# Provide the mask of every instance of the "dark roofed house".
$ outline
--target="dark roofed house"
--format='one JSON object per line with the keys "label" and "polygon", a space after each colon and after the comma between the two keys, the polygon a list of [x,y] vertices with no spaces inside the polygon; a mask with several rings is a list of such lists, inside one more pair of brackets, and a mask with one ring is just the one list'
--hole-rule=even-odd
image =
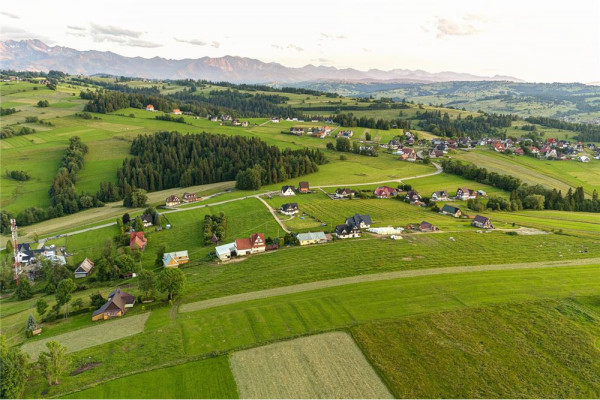
{"label": "dark roofed house", "polygon": [[447,201],[449,197],[448,192],[445,190],[440,190],[442,191],[437,191],[432,193],[431,200],[436,201]]}
{"label": "dark roofed house", "polygon": [[146,214],[141,217],[143,224],[144,227],[149,227],[153,225],[153,218],[151,214]]}
{"label": "dark roofed house", "polygon": [[84,278],[88,276],[92,270],[94,266],[94,264],[89,258],[85,258],[85,260],[78,266],[74,272],[74,277],[77,278]]}
{"label": "dark roofed house", "polygon": [[351,226],[347,224],[340,224],[342,225],[337,225],[335,231],[336,236],[341,239],[346,238],[356,238],[361,236],[361,232],[359,228],[356,226]]}
{"label": "dark roofed house", "polygon": [[346,218],[345,224],[350,226],[352,227],[356,227],[360,229],[370,228],[372,222],[369,214],[362,215],[360,214],[354,214],[356,215]]}
{"label": "dark roofed house", "polygon": [[456,198],[462,200],[476,199],[478,196],[477,192],[474,190],[464,187],[462,188],[458,188],[456,194]]}
{"label": "dark roofed house", "polygon": [[286,185],[281,187],[281,195],[284,196],[290,196],[295,195],[295,190],[293,186]]}
{"label": "dark roofed house", "polygon": [[300,193],[309,193],[310,189],[309,187],[309,183],[305,181],[301,181],[303,182],[299,182],[299,187],[298,189]]}
{"label": "dark roofed house", "polygon": [[293,215],[299,212],[298,203],[286,203],[281,206],[280,211],[282,214],[289,215]]}
{"label": "dark roofed house", "polygon": [[476,215],[471,224],[472,226],[485,229],[494,229],[494,227],[491,223],[490,219],[486,217],[480,215]]}
{"label": "dark roofed house", "polygon": [[198,199],[196,193],[190,193],[186,192],[183,196],[183,202],[187,203],[196,202]]}
{"label": "dark roofed house", "polygon": [[406,199],[408,199],[411,203],[422,200],[421,199],[421,197],[417,191],[408,191],[406,195]]}
{"label": "dark roofed house", "polygon": [[130,308],[134,306],[136,298],[131,294],[121,291],[121,289],[117,289],[109,295],[108,300],[105,304],[93,313],[92,317],[92,321],[104,320],[124,315],[129,307]]}
{"label": "dark roofed house", "polygon": [[174,195],[170,195],[166,200],[166,206],[170,207],[173,206],[178,205],[180,204],[180,200],[178,196]]}
{"label": "dark roofed house", "polygon": [[448,204],[445,204],[441,210],[440,212],[443,214],[447,215],[451,215],[457,218],[461,216],[462,215],[462,211],[457,207],[452,206]]}
{"label": "dark roofed house", "polygon": [[419,230],[422,232],[429,232],[438,231],[439,229],[435,226],[432,224],[425,221],[424,222],[423,220],[419,226]]}
{"label": "dark roofed house", "polygon": [[351,197],[356,195],[356,191],[346,188],[338,188],[335,192],[335,194],[334,194],[336,198],[346,198]]}

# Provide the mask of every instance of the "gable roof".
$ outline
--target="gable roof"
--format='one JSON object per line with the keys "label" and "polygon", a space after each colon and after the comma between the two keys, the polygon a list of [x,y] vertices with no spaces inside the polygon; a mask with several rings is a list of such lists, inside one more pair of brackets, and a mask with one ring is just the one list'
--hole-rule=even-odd
{"label": "gable roof", "polygon": [[353,231],[358,231],[359,229],[355,226],[351,226],[347,224],[339,224],[341,225],[337,225],[335,229],[335,233],[338,235],[343,235],[351,233]]}
{"label": "gable roof", "polygon": [[247,250],[251,249],[255,247],[264,247],[266,244],[265,237],[263,233],[254,233],[248,238],[236,239],[235,244],[236,249],[241,250]]}
{"label": "gable roof", "polygon": [[366,225],[371,225],[372,223],[370,216],[370,215],[366,214],[364,215],[358,214],[354,214],[356,215],[347,218],[346,220],[346,224],[351,226],[351,227],[355,226],[360,227],[360,224],[363,223]]}
{"label": "gable roof", "polygon": [[97,310],[93,312],[92,316],[95,316],[108,310],[117,308],[124,312],[126,305],[133,305],[135,302],[135,296],[125,292],[121,291],[121,289],[117,289],[110,293],[107,302]]}
{"label": "gable roof", "polygon": [[325,233],[321,231],[322,232],[316,232],[300,233],[296,236],[299,241],[316,240],[327,240]]}
{"label": "gable roof", "polygon": [[281,206],[281,210],[284,211],[289,211],[298,210],[298,203],[286,203]]}
{"label": "gable roof", "polygon": [[152,215],[150,214],[145,214],[141,216],[142,221],[146,223],[152,223],[153,221]]}
{"label": "gable roof", "polygon": [[179,202],[180,200],[178,196],[176,195],[169,195],[171,196],[167,197],[166,201],[169,202]]}
{"label": "gable roof", "polygon": [[85,272],[86,274],[90,272],[93,268],[94,267],[94,263],[88,258],[86,257],[84,261],[80,264],[74,272]]}
{"label": "gable roof", "polygon": [[355,191],[348,188],[337,188],[335,192],[336,194],[341,195],[350,195],[356,193]]}
{"label": "gable roof", "polygon": [[305,181],[301,181],[300,183],[299,181],[299,189],[309,189],[309,183]]}
{"label": "gable roof", "polygon": [[452,206],[448,204],[445,204],[442,209],[442,211],[447,212],[453,214],[454,214],[458,211],[460,211],[461,210],[457,207]]}
{"label": "gable roof", "polygon": [[480,215],[476,215],[474,219],[473,218],[473,222],[482,223],[480,224],[485,224],[489,222],[490,222],[489,218]]}
{"label": "gable roof", "polygon": [[137,243],[137,249],[142,249],[147,243],[147,238],[145,238],[144,233],[145,232],[130,232],[130,249],[134,250]]}
{"label": "gable roof", "polygon": [[284,185],[283,187],[282,185],[281,192],[285,192],[289,190],[292,190],[290,191],[295,192],[295,188],[292,186],[288,185]]}

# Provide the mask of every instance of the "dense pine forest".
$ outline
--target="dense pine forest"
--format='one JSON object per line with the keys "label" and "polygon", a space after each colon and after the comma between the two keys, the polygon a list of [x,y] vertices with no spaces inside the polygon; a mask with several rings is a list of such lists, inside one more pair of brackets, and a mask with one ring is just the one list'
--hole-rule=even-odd
{"label": "dense pine forest", "polygon": [[123,196],[134,188],[140,188],[150,191],[235,180],[239,172],[251,171],[259,173],[260,179],[259,186],[279,182],[318,171],[318,166],[327,161],[323,153],[317,149],[281,150],[276,146],[270,146],[258,139],[239,136],[216,135],[207,133],[183,135],[177,132],[161,132],[154,135],[138,136],[132,143],[130,153],[132,157],[125,159],[122,168],[118,170],[118,183],[120,191]]}
{"label": "dense pine forest", "polygon": [[452,121],[447,113],[442,114],[440,110],[431,110],[433,111],[417,112],[416,117],[419,121],[418,126],[425,130],[441,136],[454,137],[469,136],[473,138],[479,138],[491,134],[500,135],[501,132],[499,128],[506,128],[510,127],[512,122],[518,119],[516,115],[502,114],[487,114],[483,116],[474,117],[469,115],[463,119],[460,115]]}
{"label": "dense pine forest", "polygon": [[531,123],[538,124],[551,128],[570,130],[575,131],[580,133],[575,138],[576,140],[585,141],[600,141],[600,125],[589,124],[573,123],[545,117],[529,117],[525,120]]}

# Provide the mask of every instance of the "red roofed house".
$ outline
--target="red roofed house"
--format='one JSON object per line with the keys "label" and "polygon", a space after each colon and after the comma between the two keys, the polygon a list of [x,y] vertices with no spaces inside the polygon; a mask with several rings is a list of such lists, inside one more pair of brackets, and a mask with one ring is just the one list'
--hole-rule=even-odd
{"label": "red roofed house", "polygon": [[236,252],[238,256],[243,256],[249,254],[253,254],[263,252],[266,250],[266,246],[265,237],[263,233],[254,233],[248,238],[236,239],[235,246]]}
{"label": "red roofed house", "polygon": [[299,182],[299,188],[298,188],[300,193],[309,193],[310,191],[309,187],[309,183],[305,181],[301,181],[303,182]]}
{"label": "red roofed house", "polygon": [[397,190],[393,188],[386,186],[380,186],[375,189],[374,194],[376,197],[381,198],[388,198],[397,195]]}
{"label": "red roofed house", "polygon": [[152,104],[148,104],[146,107],[146,111],[155,111],[155,110]]}
{"label": "red roofed house", "polygon": [[505,145],[500,142],[496,142],[494,146],[494,150],[498,152],[502,152],[506,150]]}
{"label": "red roofed house", "polygon": [[176,115],[180,115],[183,113],[179,110],[181,109],[175,108],[177,109],[173,109],[172,113]]}
{"label": "red roofed house", "polygon": [[416,153],[414,149],[410,148],[403,148],[400,154],[400,159],[406,161],[414,162],[416,159]]}
{"label": "red roofed house", "polygon": [[130,235],[130,248],[132,251],[137,250],[143,251],[145,248],[147,243],[147,239],[144,236],[144,232],[131,232]]}

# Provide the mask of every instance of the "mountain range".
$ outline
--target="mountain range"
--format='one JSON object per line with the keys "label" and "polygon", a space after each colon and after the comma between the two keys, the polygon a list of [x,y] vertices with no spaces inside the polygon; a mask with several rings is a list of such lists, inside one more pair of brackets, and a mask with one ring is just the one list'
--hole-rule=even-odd
{"label": "mountain range", "polygon": [[49,46],[39,40],[30,40],[14,41],[0,41],[0,69],[39,71],[59,70],[71,74],[93,75],[104,74],[152,79],[204,79],[212,81],[227,81],[235,83],[288,83],[312,81],[379,82],[384,81],[422,83],[460,81],[506,81],[523,82],[517,78],[506,76],[483,77],[466,73],[448,72],[431,73],[421,70],[394,69],[387,71],[376,69],[362,71],[350,68],[339,69],[334,67],[307,65],[300,68],[287,67],[274,62],[268,63],[255,59],[245,57],[229,56],[214,58],[209,57],[175,60],[158,57],[151,58],[127,57],[108,51],[82,51],[60,46]]}

